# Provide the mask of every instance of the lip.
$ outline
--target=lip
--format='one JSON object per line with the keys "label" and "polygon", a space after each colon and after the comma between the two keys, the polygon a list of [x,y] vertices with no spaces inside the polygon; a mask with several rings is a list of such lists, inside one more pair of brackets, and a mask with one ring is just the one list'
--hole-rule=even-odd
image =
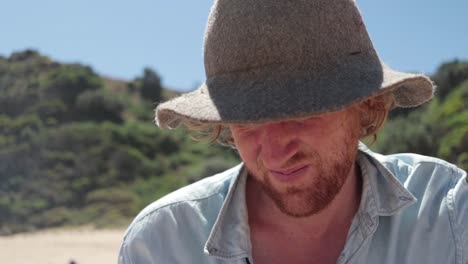
{"label": "lip", "polygon": [[297,180],[304,176],[306,171],[307,170],[309,166],[307,165],[303,165],[305,166],[293,167],[295,168],[290,168],[283,170],[270,170],[270,174],[276,179],[281,182],[292,182]]}

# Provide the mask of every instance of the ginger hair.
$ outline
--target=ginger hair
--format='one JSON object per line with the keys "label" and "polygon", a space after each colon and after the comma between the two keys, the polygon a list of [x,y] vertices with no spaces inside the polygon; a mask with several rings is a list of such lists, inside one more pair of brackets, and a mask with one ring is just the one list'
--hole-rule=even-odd
{"label": "ginger hair", "polygon": [[[373,137],[372,144],[377,141],[377,134],[384,125],[390,111],[395,105],[395,101],[393,96],[390,92],[372,97],[354,105],[358,110],[361,122],[361,139]],[[216,142],[224,146],[236,148],[230,129],[228,124],[220,123],[208,123],[192,121],[187,119],[182,122],[192,133],[191,138],[197,141],[207,141],[214,144]]]}

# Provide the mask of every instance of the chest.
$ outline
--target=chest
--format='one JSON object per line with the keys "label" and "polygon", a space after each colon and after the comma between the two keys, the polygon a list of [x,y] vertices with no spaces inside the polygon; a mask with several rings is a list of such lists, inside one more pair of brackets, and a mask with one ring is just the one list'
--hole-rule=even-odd
{"label": "chest", "polygon": [[320,240],[312,238],[306,234],[281,234],[274,232],[251,231],[252,255],[255,264],[262,264],[266,263],[271,264],[281,263],[296,264],[311,264],[318,263],[322,264],[336,264],[346,242],[346,235],[335,235]]}

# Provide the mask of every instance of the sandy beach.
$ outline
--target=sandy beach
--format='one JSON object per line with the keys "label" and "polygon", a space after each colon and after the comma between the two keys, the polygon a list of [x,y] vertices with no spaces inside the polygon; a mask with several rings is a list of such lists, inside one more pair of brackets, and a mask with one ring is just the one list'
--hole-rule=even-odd
{"label": "sandy beach", "polygon": [[124,234],[124,230],[99,230],[82,227],[84,228],[64,229],[55,229],[4,237],[0,237],[0,262],[11,264],[69,264],[72,259],[78,264],[98,264],[117,263],[118,251]]}

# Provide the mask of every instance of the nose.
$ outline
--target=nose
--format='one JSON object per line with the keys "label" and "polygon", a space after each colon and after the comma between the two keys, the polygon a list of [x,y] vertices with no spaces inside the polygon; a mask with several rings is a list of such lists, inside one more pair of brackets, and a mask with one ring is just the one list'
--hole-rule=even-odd
{"label": "nose", "polygon": [[258,138],[260,147],[260,157],[264,163],[264,165],[271,169],[280,168],[298,152],[300,144],[297,135],[297,128],[286,122],[279,123],[266,124],[261,130]]}

